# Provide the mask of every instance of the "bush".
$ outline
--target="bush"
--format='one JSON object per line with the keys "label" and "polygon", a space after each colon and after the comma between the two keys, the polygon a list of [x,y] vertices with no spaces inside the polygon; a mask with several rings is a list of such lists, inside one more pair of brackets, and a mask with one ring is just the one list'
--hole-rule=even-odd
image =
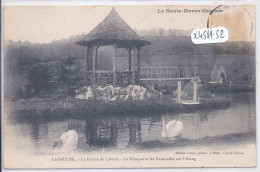
{"label": "bush", "polygon": [[36,64],[32,65],[32,66],[28,71],[27,77],[26,77],[28,80],[28,84],[25,85],[22,91],[22,93],[24,96],[25,97],[30,97],[40,93],[42,91],[47,92],[51,90],[51,76],[49,72],[47,63],[45,62],[37,62]]}

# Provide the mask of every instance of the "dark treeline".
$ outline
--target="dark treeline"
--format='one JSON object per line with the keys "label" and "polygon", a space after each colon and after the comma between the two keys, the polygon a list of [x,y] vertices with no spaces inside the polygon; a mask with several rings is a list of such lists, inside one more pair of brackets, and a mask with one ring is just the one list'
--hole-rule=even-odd
{"label": "dark treeline", "polygon": [[153,28],[150,30],[139,30],[135,29],[136,33],[141,36],[172,36],[170,37],[175,36],[190,36],[190,35],[192,31],[193,30],[181,30],[168,28],[170,29],[166,30],[162,28]]}
{"label": "dark treeline", "polygon": [[[86,48],[73,43],[83,37],[83,34],[66,39],[41,44],[37,43],[23,42],[16,42],[8,40],[4,41],[4,50],[5,54],[4,61],[5,83],[7,91],[14,96],[24,94],[28,95],[28,91],[34,90],[34,95],[40,91],[50,91],[53,85],[58,85],[60,90],[71,92],[67,86],[71,87],[66,80],[68,80],[68,75],[71,75],[71,81],[79,86],[84,82],[84,61],[86,54]],[[150,41],[151,45],[144,47],[141,52],[142,61],[142,66],[197,66],[199,74],[210,76],[214,64],[221,64],[227,69],[227,73],[231,76],[230,79],[235,79],[251,78],[255,73],[255,44],[246,42],[229,42],[218,44],[206,44],[196,45],[192,43],[189,35],[191,31],[186,31],[170,30],[166,31],[162,29],[153,29],[149,31],[137,31],[144,39]],[[112,69],[112,61],[109,48],[99,48],[98,69]],[[117,57],[127,57],[127,52],[121,49],[116,52]],[[73,89],[78,87],[72,84]]]}
{"label": "dark treeline", "polygon": [[4,61],[5,69],[5,91],[10,99],[23,97],[24,98],[60,90],[58,92],[67,93],[72,96],[76,89],[83,85],[84,78],[83,67],[80,63],[80,59],[85,58],[85,48],[77,45],[73,44],[75,38],[71,38],[67,40],[54,41],[48,44],[44,44],[25,42],[20,42],[6,41],[4,49],[5,53]]}

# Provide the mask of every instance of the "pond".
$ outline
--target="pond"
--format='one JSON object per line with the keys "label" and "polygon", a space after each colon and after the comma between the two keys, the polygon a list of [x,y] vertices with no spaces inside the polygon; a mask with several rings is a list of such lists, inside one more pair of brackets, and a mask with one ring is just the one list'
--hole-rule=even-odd
{"label": "pond", "polygon": [[27,151],[34,154],[46,154],[51,153],[53,142],[63,133],[70,129],[76,130],[79,136],[77,152],[78,151],[82,152],[100,150],[114,150],[135,149],[135,145],[139,143],[166,139],[161,137],[163,128],[163,121],[164,119],[166,124],[171,120],[177,120],[183,122],[183,129],[180,136],[176,139],[193,140],[209,137],[214,137],[223,136],[236,133],[248,133],[256,130],[255,97],[255,93],[239,93],[218,95],[227,97],[231,99],[231,103],[229,107],[215,109],[213,110],[208,109],[187,113],[154,113],[142,115],[138,114],[133,114],[118,116],[106,116],[90,117],[79,119],[45,120],[33,120],[29,122],[9,120],[5,125],[5,130],[8,131],[8,137],[13,147],[17,149]]}

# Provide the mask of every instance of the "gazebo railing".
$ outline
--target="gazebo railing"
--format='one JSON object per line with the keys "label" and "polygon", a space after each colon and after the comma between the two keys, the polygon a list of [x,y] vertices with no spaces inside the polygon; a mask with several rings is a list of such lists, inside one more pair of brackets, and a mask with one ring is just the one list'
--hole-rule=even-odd
{"label": "gazebo railing", "polygon": [[162,79],[166,80],[177,79],[189,79],[193,77],[196,77],[197,68],[195,67],[141,67],[140,70],[140,79],[143,80],[158,80]]}
{"label": "gazebo railing", "polygon": [[[108,84],[112,85],[113,83],[113,71],[109,71],[99,70],[101,71],[97,70],[95,74],[96,78],[96,85],[104,85]],[[130,72],[126,71],[124,72],[116,72],[116,85],[119,86],[126,86],[131,84],[132,82],[132,77],[133,73],[132,71]],[[92,78],[93,72],[91,71],[87,71],[86,74],[87,85],[92,85]],[[137,73],[135,73],[136,77],[135,76],[137,82]]]}

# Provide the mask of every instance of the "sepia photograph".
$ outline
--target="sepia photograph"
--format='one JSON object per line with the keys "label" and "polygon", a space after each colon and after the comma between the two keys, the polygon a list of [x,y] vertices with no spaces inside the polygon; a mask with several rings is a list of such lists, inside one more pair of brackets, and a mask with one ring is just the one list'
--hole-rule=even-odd
{"label": "sepia photograph", "polygon": [[72,168],[155,168],[188,167],[256,167],[256,52],[255,5],[76,5],[4,5],[3,10],[3,53],[2,62],[3,100],[2,104],[3,134],[3,164],[5,169]]}

